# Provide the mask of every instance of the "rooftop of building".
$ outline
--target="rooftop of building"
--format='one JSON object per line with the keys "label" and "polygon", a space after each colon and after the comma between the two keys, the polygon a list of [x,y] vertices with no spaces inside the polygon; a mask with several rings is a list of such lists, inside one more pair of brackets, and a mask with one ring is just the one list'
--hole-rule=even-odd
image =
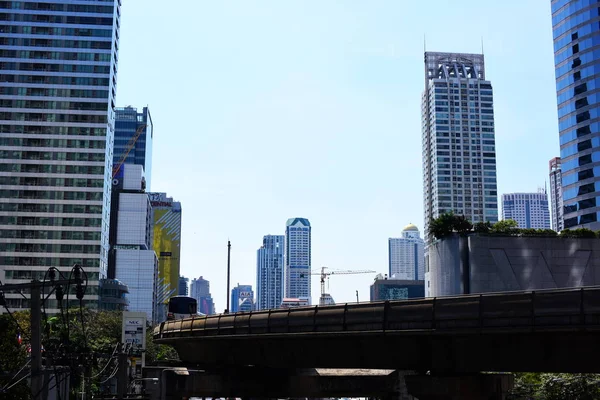
{"label": "rooftop of building", "polygon": [[287,226],[294,226],[298,224],[305,225],[303,226],[310,227],[310,224],[308,220],[309,219],[297,217],[295,218],[291,218],[287,220],[286,225]]}
{"label": "rooftop of building", "polygon": [[408,224],[408,225],[404,227],[403,231],[414,231],[418,232],[419,230],[417,226],[411,223]]}

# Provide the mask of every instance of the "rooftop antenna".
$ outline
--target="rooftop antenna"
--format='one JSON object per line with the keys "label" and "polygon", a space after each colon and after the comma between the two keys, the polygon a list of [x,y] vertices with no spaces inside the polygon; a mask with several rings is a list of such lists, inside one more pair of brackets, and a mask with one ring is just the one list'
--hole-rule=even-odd
{"label": "rooftop antenna", "polygon": [[426,34],[424,34],[423,37],[424,53],[426,53]]}
{"label": "rooftop antenna", "polygon": [[484,44],[483,37],[481,37],[481,54],[484,55]]}

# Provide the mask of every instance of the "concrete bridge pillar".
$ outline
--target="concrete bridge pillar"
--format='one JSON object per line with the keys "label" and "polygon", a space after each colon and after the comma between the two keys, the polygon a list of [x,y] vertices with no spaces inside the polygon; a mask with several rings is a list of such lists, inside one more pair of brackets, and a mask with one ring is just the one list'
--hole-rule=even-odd
{"label": "concrete bridge pillar", "polygon": [[406,385],[409,393],[420,400],[504,400],[513,386],[514,380],[512,374],[478,374],[476,375],[446,376],[413,375],[405,376]]}

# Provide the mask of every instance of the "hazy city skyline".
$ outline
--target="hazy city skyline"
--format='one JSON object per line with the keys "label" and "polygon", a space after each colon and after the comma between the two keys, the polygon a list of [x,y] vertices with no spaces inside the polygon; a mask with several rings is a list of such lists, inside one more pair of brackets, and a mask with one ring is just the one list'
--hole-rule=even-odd
{"label": "hazy city skyline", "polygon": [[[312,233],[312,269],[325,265],[335,269],[372,269],[387,272],[386,238],[398,236],[409,221],[423,227],[421,156],[421,94],[423,87],[423,34],[427,36],[427,51],[479,53],[483,37],[487,76],[493,81],[499,193],[527,191],[548,179],[547,161],[559,154],[550,8],[549,1],[486,3],[475,9],[467,1],[433,9],[426,4],[380,1],[373,3],[303,3],[251,2],[235,5],[181,2],[179,7],[165,8],[161,1],[123,3],[117,106],[151,107],[155,131],[152,179],[153,190],[167,192],[183,204],[181,275],[204,276],[211,281],[217,312],[225,309],[227,239],[232,241],[232,282],[254,283],[256,271],[256,245],[265,234],[283,234],[287,217],[306,216],[315,227]],[[372,279],[367,274],[333,279],[329,290],[337,302],[355,301],[355,290],[359,290],[361,299],[367,299]],[[319,298],[318,277],[313,277],[312,298]],[[452,35],[447,35],[448,21],[452,21]],[[180,40],[165,34],[170,28]]]}

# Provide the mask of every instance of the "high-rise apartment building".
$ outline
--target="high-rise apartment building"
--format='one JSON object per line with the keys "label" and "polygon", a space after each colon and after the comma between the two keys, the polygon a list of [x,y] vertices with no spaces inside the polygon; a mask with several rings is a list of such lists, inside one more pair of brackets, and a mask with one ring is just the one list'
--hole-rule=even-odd
{"label": "high-rise apartment building", "polygon": [[418,228],[414,224],[409,224],[403,229],[401,238],[388,238],[389,272],[390,278],[405,280],[424,280],[424,241],[420,236]]}
{"label": "high-rise apartment building", "polygon": [[519,228],[546,229],[550,229],[550,215],[546,190],[542,189],[536,193],[511,193],[502,195],[502,215],[504,220],[512,219],[517,222]]}
{"label": "high-rise apartment building", "polygon": [[189,280],[190,279],[185,277],[181,276],[179,278],[178,291],[178,295],[183,296],[188,296],[189,292],[188,286]]}
{"label": "high-rise apartment building", "polygon": [[251,285],[241,285],[239,284],[231,290],[231,312],[251,312],[254,308],[254,292]]}
{"label": "high-rise apartment building", "polygon": [[285,236],[281,235],[267,235],[263,237],[263,244],[257,251],[257,270],[256,293],[256,309],[258,310],[279,308],[284,297],[284,258]]}
{"label": "high-rise apartment building", "polygon": [[137,130],[141,130],[140,134],[124,161],[127,164],[143,165],[146,178],[146,190],[151,190],[152,149],[153,139],[153,125],[151,116],[148,107],[144,107],[142,111],[138,112],[137,108],[129,106],[115,109],[115,128],[113,158],[113,163],[118,164],[129,147],[130,141],[136,134]]}
{"label": "high-rise apartment building", "polygon": [[[0,39],[2,43],[0,63],[0,256],[0,273],[4,283],[43,278],[45,271],[52,265],[67,273],[76,262],[86,270],[90,285],[84,299],[86,306],[98,307],[98,281],[107,277],[110,196],[111,192],[114,127],[114,114],[119,40],[120,0],[61,1],[45,0],[41,1],[0,1]],[[13,308],[27,308],[29,301],[18,294],[7,294],[7,306]],[[58,312],[56,301],[49,299],[46,303],[47,312]]]}
{"label": "high-rise apartment building", "polygon": [[558,232],[564,230],[563,217],[562,183],[561,161],[560,157],[556,157],[550,160],[549,165],[550,191],[551,217],[552,225],[552,229]]}
{"label": "high-rise apartment building", "polygon": [[597,135],[600,131],[600,98],[597,94],[597,83],[600,78],[600,54],[597,49],[600,38],[600,25],[598,21],[598,3],[591,1],[575,1],[553,0],[551,8],[553,29],[555,69],[559,126],[560,157],[562,165],[562,191],[564,228],[589,228],[593,230],[600,230],[600,220],[598,215],[600,208],[600,139]]}
{"label": "high-rise apartment building", "polygon": [[311,227],[307,218],[291,218],[287,220],[285,236],[285,253],[284,258],[285,264],[284,275],[286,288],[285,293],[285,297],[290,298],[309,298],[310,304],[311,290]]}
{"label": "high-rise apartment building", "polygon": [[485,79],[484,55],[478,54],[469,54],[425,52],[425,89],[422,96],[422,123],[425,241],[430,242],[429,222],[447,211],[462,215],[474,223],[487,221],[495,223],[498,219],[498,209],[495,136],[493,106],[493,92],[491,82]]}
{"label": "high-rise apartment building", "polygon": [[211,315],[215,313],[214,304],[210,291],[210,283],[201,276],[200,278],[192,280],[190,290],[190,296],[196,299],[198,303],[198,311],[202,313],[207,315]]}
{"label": "high-rise apartment building", "polygon": [[153,248],[158,258],[158,300],[159,304],[166,304],[169,298],[177,294],[179,282],[180,263],[181,224],[182,212],[181,203],[174,201],[172,197],[167,197],[166,193],[148,193],[153,212]]}
{"label": "high-rise apartment building", "polygon": [[143,165],[124,164],[113,180],[110,233],[109,238],[110,248],[108,262],[108,277],[124,283],[128,286],[129,311],[147,313],[147,321],[158,322],[157,306],[158,260],[156,254],[152,248],[152,209],[148,196],[144,190],[145,183]]}

